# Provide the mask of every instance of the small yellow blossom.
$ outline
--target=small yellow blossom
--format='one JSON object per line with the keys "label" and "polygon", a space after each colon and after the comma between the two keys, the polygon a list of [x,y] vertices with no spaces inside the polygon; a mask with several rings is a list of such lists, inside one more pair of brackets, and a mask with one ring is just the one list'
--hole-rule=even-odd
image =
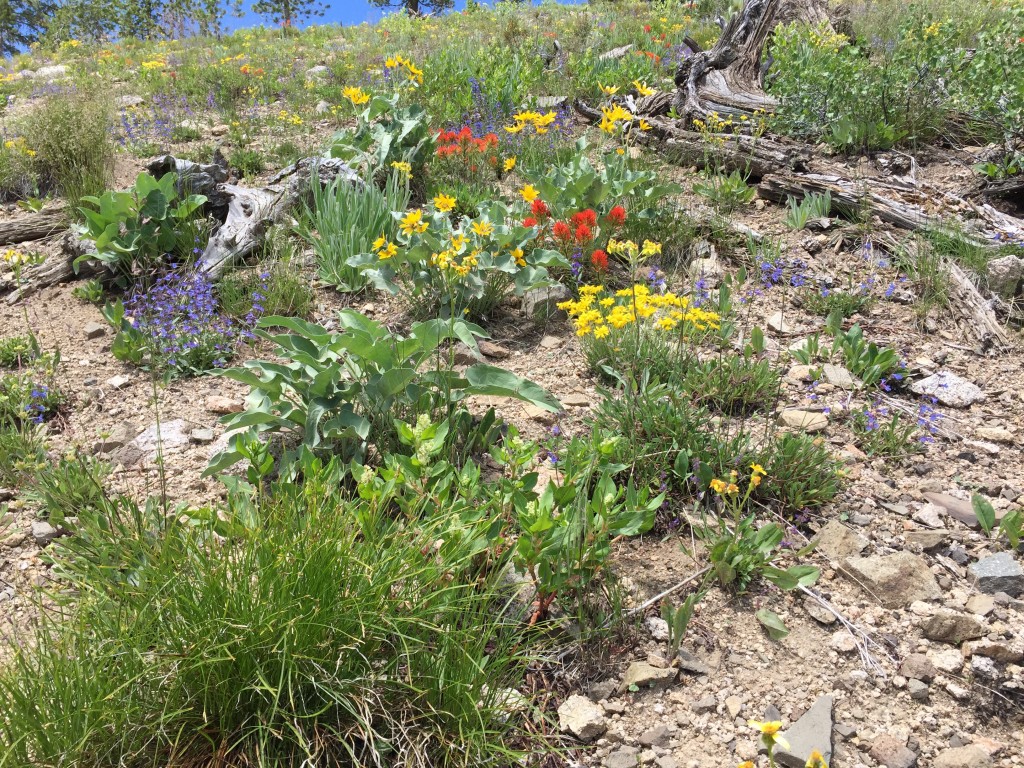
{"label": "small yellow blossom", "polygon": [[367,103],[370,99],[370,95],[358,87],[350,87],[352,86],[343,88],[342,95],[354,105],[357,106]]}
{"label": "small yellow blossom", "polygon": [[393,161],[390,165],[398,171],[405,174],[407,177],[411,177],[412,168],[410,163],[403,161]]}
{"label": "small yellow blossom", "polygon": [[717,478],[715,478],[710,481],[710,487],[715,493],[721,494],[725,492],[728,485],[723,481]]}
{"label": "small yellow blossom", "polygon": [[648,86],[645,82],[638,80],[634,80],[632,84],[633,84],[640,96],[652,96],[656,90]]}
{"label": "small yellow blossom", "polygon": [[372,250],[377,251],[385,247],[388,241],[384,234],[382,234],[372,243]]}
{"label": "small yellow blossom", "polygon": [[521,191],[521,195],[525,202],[531,203],[539,197],[539,193],[535,187],[531,184],[526,184]]}
{"label": "small yellow blossom", "polygon": [[453,210],[456,204],[456,200],[454,197],[441,193],[433,198],[433,202],[437,211],[446,212]]}
{"label": "small yellow blossom", "polygon": [[516,157],[513,156],[505,159],[503,165],[503,169],[505,172],[509,172],[513,170],[516,166]]}
{"label": "small yellow blossom", "polygon": [[428,223],[422,220],[423,212],[421,209],[412,209],[400,221],[400,229],[404,235],[410,236],[415,233],[422,233],[426,231],[428,227]]}
{"label": "small yellow blossom", "polygon": [[610,96],[615,94],[619,91],[619,86],[607,86],[603,84],[599,83],[600,90],[605,94]]}
{"label": "small yellow blossom", "polygon": [[526,262],[524,257],[524,253],[523,249],[517,247],[510,252],[517,266],[522,267],[526,267]]}
{"label": "small yellow blossom", "polygon": [[828,768],[828,765],[821,752],[816,749],[811,752],[804,768]]}
{"label": "small yellow blossom", "polygon": [[489,221],[474,221],[471,225],[472,232],[478,236],[483,237],[487,237],[494,233],[494,227]]}
{"label": "small yellow blossom", "polygon": [[790,745],[779,733],[782,727],[781,721],[772,721],[762,722],[749,719],[748,724],[752,727],[760,731],[763,740],[769,745],[773,745],[777,744],[784,749],[789,749]]}

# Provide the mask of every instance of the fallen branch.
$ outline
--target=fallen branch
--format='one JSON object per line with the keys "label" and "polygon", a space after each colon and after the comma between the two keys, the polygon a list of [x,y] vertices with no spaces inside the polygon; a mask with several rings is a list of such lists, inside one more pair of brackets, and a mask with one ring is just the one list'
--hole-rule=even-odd
{"label": "fallen branch", "polygon": [[813,599],[836,618],[853,637],[862,662],[866,669],[884,677],[885,669],[875,658],[870,651],[872,647],[877,648],[892,664],[896,661],[885,648],[866,633],[843,616],[839,611],[820,595],[804,585],[799,585],[798,589],[807,596]]}
{"label": "fallen branch", "polygon": [[7,245],[36,240],[52,235],[66,229],[69,219],[66,207],[61,204],[47,206],[37,212],[21,214],[8,219],[0,220],[0,245]]}

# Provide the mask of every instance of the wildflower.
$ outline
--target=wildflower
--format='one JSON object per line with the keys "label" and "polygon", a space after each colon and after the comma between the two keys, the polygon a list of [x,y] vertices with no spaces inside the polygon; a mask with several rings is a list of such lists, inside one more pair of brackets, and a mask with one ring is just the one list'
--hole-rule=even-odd
{"label": "wildflower", "polygon": [[523,226],[528,227],[532,227],[537,226],[538,222],[536,218],[531,216],[524,218],[523,222]]}
{"label": "wildflower", "polygon": [[511,126],[504,126],[504,130],[511,134],[516,134],[522,131],[526,127],[526,123],[518,123]]}
{"label": "wildflower", "polygon": [[526,267],[526,262],[524,257],[524,253],[522,249],[517,247],[510,252],[517,266],[522,267]]}
{"label": "wildflower", "polygon": [[503,170],[506,172],[510,172],[515,168],[516,164],[516,157],[513,156],[505,159],[503,165]]}
{"label": "wildflower", "polygon": [[453,210],[456,204],[456,200],[454,197],[441,193],[434,197],[433,201],[436,210],[445,213]]}
{"label": "wildflower", "polygon": [[662,253],[662,248],[661,244],[646,239],[641,250],[641,256],[648,257]]}
{"label": "wildflower", "polygon": [[585,243],[589,242],[593,239],[594,235],[591,229],[586,224],[580,223],[575,229],[574,234],[575,240],[580,243]]}
{"label": "wildflower", "polygon": [[611,225],[618,227],[624,225],[626,218],[626,212],[623,206],[619,205],[615,205],[607,214],[606,219]]}
{"label": "wildflower", "polygon": [[597,249],[591,255],[591,262],[595,269],[600,272],[605,272],[608,268],[608,257],[604,250]]}
{"label": "wildflower", "polygon": [[755,463],[750,465],[750,467],[754,474],[763,475],[767,474],[763,467],[759,464]]}
{"label": "wildflower", "polygon": [[539,197],[539,193],[535,187],[531,184],[526,184],[521,191],[521,195],[525,201],[531,203]]}
{"label": "wildflower", "polygon": [[727,484],[723,481],[717,478],[715,478],[710,481],[710,488],[715,492],[719,494],[723,494],[727,488]]}
{"label": "wildflower", "polygon": [[596,212],[591,209],[586,209],[572,215],[570,219],[573,225],[577,225],[584,224],[590,227],[595,227],[597,224],[597,219]]}
{"label": "wildflower", "polygon": [[390,165],[398,171],[405,174],[407,177],[411,177],[412,167],[410,163],[403,161],[393,161]]}
{"label": "wildflower", "polygon": [[600,90],[606,95],[610,96],[616,94],[620,88],[617,86],[607,86],[603,84],[599,83]]}
{"label": "wildflower", "polygon": [[821,752],[816,749],[811,752],[804,768],[829,768]]}
{"label": "wildflower", "polygon": [[378,251],[377,255],[380,260],[387,260],[397,255],[397,246],[393,243],[387,243],[383,248]]}
{"label": "wildflower", "polygon": [[572,236],[572,232],[568,224],[562,221],[559,221],[554,224],[552,233],[555,238],[559,240],[569,240]]}
{"label": "wildflower", "polygon": [[370,100],[370,96],[359,87],[350,87],[352,86],[343,88],[342,94],[344,98],[348,99],[355,107],[366,103]]}
{"label": "wildflower", "polygon": [[651,130],[652,125],[651,127],[650,123],[643,119],[638,120],[638,126],[641,131],[647,131]]}
{"label": "wildflower", "polygon": [[739,492],[739,488],[737,484],[731,482],[726,488],[726,494],[735,494]]}
{"label": "wildflower", "polygon": [[544,201],[536,198],[531,205],[531,211],[533,214],[541,219],[547,218],[550,214],[550,210]]}
{"label": "wildflower", "polygon": [[774,721],[762,722],[749,719],[748,724],[752,727],[760,731],[762,740],[771,753],[772,748],[777,744],[788,750],[790,745],[779,733],[783,724],[779,721]]}
{"label": "wildflower", "polygon": [[655,90],[649,87],[645,82],[638,80],[634,80],[632,83],[640,96],[650,96],[654,94]]}
{"label": "wildflower", "polygon": [[472,232],[478,236],[483,237],[487,237],[494,233],[494,225],[487,221],[474,221],[471,226]]}
{"label": "wildflower", "polygon": [[423,233],[428,227],[427,222],[422,220],[423,212],[421,209],[413,209],[406,214],[400,221],[400,230],[407,236],[417,233]]}
{"label": "wildflower", "polygon": [[388,241],[384,234],[381,234],[372,244],[372,250],[377,251],[385,247]]}

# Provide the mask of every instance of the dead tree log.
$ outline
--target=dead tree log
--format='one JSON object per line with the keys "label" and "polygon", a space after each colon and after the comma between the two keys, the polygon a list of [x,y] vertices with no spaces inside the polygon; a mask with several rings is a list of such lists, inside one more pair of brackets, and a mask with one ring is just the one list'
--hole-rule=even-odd
{"label": "dead tree log", "polygon": [[0,245],[7,245],[36,240],[55,234],[65,229],[68,223],[68,214],[64,205],[48,205],[38,212],[20,214],[7,220],[0,220]]}
{"label": "dead tree log", "polygon": [[12,304],[42,288],[84,277],[93,277],[104,273],[105,269],[102,263],[96,260],[83,261],[76,272],[73,265],[76,259],[93,251],[91,243],[82,239],[74,230],[65,233],[61,241],[61,250],[52,254],[41,264],[28,268],[23,276],[23,284],[17,286],[12,283],[0,285],[0,294],[10,290],[6,298],[7,304]]}

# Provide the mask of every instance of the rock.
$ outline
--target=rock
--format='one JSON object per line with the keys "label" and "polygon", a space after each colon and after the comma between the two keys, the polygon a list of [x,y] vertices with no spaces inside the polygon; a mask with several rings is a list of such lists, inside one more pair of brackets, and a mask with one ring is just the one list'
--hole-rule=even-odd
{"label": "rock", "polygon": [[953,681],[950,681],[945,684],[944,689],[955,699],[959,701],[967,701],[971,695],[970,689]]}
{"label": "rock", "polygon": [[198,444],[208,444],[213,442],[215,438],[213,429],[207,428],[199,428],[192,430],[189,436],[192,442]]}
{"label": "rock", "polygon": [[677,657],[678,666],[681,670],[698,675],[707,675],[711,673],[711,669],[703,662],[691,652],[681,647],[677,653]]}
{"label": "rock", "polygon": [[525,293],[522,300],[522,309],[527,318],[542,320],[568,317],[566,313],[562,310],[557,309],[557,304],[570,298],[571,294],[567,288],[559,283],[554,285],[530,290]]}
{"label": "rock", "polygon": [[597,398],[591,397],[581,393],[570,393],[560,397],[560,401],[564,406],[573,407],[589,407],[597,402]]}
{"label": "rock", "polygon": [[666,620],[659,617],[648,617],[645,621],[645,626],[653,639],[659,641],[669,641],[669,626]]}
{"label": "rock", "polygon": [[545,335],[541,338],[540,345],[541,349],[551,350],[560,348],[563,344],[562,339],[556,336],[550,335]]}
{"label": "rock", "polygon": [[889,608],[902,608],[917,600],[929,600],[941,598],[941,591],[926,561],[917,555],[904,551],[891,554],[848,559],[840,569],[842,573],[880,600],[883,606]]}
{"label": "rock", "polygon": [[812,597],[806,597],[803,601],[803,606],[807,613],[816,621],[824,625],[829,626],[833,624],[837,621],[837,617]]}
{"label": "rock", "polygon": [[934,529],[944,528],[944,524],[942,518],[943,508],[929,502],[914,514],[912,519]]}
{"label": "rock", "polygon": [[633,44],[629,44],[612,49],[599,55],[598,59],[602,61],[607,61],[619,59],[623,57],[633,49]]}
{"label": "rock", "polygon": [[568,97],[564,96],[541,96],[536,98],[535,103],[537,108],[544,111],[557,110],[568,104]]}
{"label": "rock", "polygon": [[799,429],[809,433],[818,432],[827,428],[828,424],[828,418],[821,412],[787,408],[782,411],[779,418],[780,423],[794,429]]}
{"label": "rock", "polygon": [[138,95],[124,94],[119,96],[115,100],[115,105],[120,108],[127,109],[138,107],[145,103],[145,98]]}
{"label": "rock", "polygon": [[664,755],[656,759],[655,764],[660,768],[679,768],[679,765],[676,759],[670,755]]}
{"label": "rock", "polygon": [[230,131],[230,126],[226,124],[218,124],[211,127],[210,130],[211,135],[215,137],[219,137],[227,135]]}
{"label": "rock", "polygon": [[31,534],[37,546],[44,547],[59,536],[59,531],[49,523],[45,521],[34,521],[31,526]]}
{"label": "rock", "polygon": [[646,730],[639,738],[639,743],[643,746],[649,747],[656,746],[664,746],[669,739],[670,735],[668,727],[664,725],[659,725]]}
{"label": "rock", "polygon": [[1016,664],[1024,660],[1024,644],[1013,644],[996,640],[982,640],[970,643],[965,647],[965,651],[990,658],[1001,663]]}
{"label": "rock", "polygon": [[963,408],[985,399],[985,394],[978,386],[954,374],[947,372],[940,372],[915,382],[911,386],[911,390],[918,395],[935,397],[943,406]]}
{"label": "rock", "polygon": [[927,491],[923,495],[930,502],[945,509],[950,516],[971,528],[976,529],[980,528],[978,521],[970,501],[961,499],[942,493]]}
{"label": "rock", "polygon": [[978,745],[969,745],[945,750],[937,755],[933,764],[933,768],[989,768],[993,765],[989,754]]}
{"label": "rock", "polygon": [[463,342],[458,342],[455,346],[452,357],[453,361],[456,365],[470,366],[484,361],[484,356],[480,353],[475,351]]}
{"label": "rock", "polygon": [[919,680],[928,683],[935,679],[937,672],[935,667],[926,655],[918,653],[908,655],[899,666],[899,674],[905,677]]}
{"label": "rock", "polygon": [[1021,282],[1024,278],[1024,258],[1012,254],[989,261],[986,267],[986,278],[989,290],[994,294],[1006,300],[1011,300],[1017,295]]}
{"label": "rock", "polygon": [[928,699],[929,687],[926,683],[916,679],[910,679],[908,682],[907,689],[912,700],[919,701],[925,701]]}
{"label": "rock", "polygon": [[907,543],[919,546],[926,551],[934,549],[939,547],[947,541],[950,532],[946,529],[940,528],[936,530],[929,530],[909,531],[904,535]]}
{"label": "rock", "polygon": [[240,401],[221,395],[212,395],[207,398],[205,402],[206,409],[210,412],[219,415],[224,415],[241,412],[244,408],[244,404]]}
{"label": "rock", "polygon": [[795,329],[786,321],[782,311],[773,314],[767,318],[767,325],[770,330],[777,333],[788,334],[793,333]]}
{"label": "rock", "polygon": [[633,662],[628,668],[618,688],[618,693],[622,694],[634,686],[640,689],[649,688],[658,690],[667,688],[675,682],[677,670],[673,668],[660,669],[645,662]]}
{"label": "rock", "polygon": [[1017,442],[1017,438],[1014,433],[1001,426],[995,427],[978,427],[975,431],[976,436],[983,440],[998,443],[1002,443],[1013,444]]}
{"label": "rock", "polygon": [[717,701],[714,695],[708,694],[691,704],[693,711],[699,714],[716,711],[717,707]]}
{"label": "rock", "polygon": [[791,768],[804,768],[812,751],[817,750],[829,765],[832,761],[833,696],[821,696],[794,725],[787,730],[784,735],[789,744],[789,749],[776,749],[775,758],[779,764]]}
{"label": "rock", "polygon": [[478,347],[480,351],[484,356],[495,359],[507,359],[510,355],[510,351],[506,348],[498,344],[481,339],[478,343]]}
{"label": "rock", "polygon": [[305,80],[323,80],[329,78],[331,73],[330,69],[324,65],[317,65],[310,68],[305,71]]}
{"label": "rock", "polygon": [[648,653],[646,660],[647,663],[654,667],[661,669],[668,669],[670,666],[669,661],[663,656],[655,652]]}
{"label": "rock", "polygon": [[591,685],[589,691],[589,698],[594,702],[609,698],[615,693],[616,687],[616,682],[611,679],[598,682]]}
{"label": "rock", "polygon": [[964,660],[961,652],[955,649],[930,650],[927,655],[936,670],[949,674],[958,674],[963,667]]}
{"label": "rock", "polygon": [[995,661],[988,657],[976,655],[971,657],[971,671],[977,677],[990,680],[994,680],[998,676],[999,671]]}
{"label": "rock", "polygon": [[314,107],[314,113],[321,116],[325,115],[330,114],[332,107],[328,101],[324,100],[319,100]]}
{"label": "rock", "polygon": [[2,545],[6,548],[13,549],[22,545],[28,538],[27,534],[21,532],[17,532],[9,535],[3,540]]}
{"label": "rock", "polygon": [[786,373],[786,378],[793,382],[804,383],[809,382],[813,380],[812,372],[816,370],[814,366],[808,365],[792,365]]}
{"label": "rock", "polygon": [[979,735],[972,738],[971,746],[976,746],[985,751],[991,757],[996,757],[1007,748],[1006,744],[984,736]]}
{"label": "rock", "polygon": [[101,435],[99,439],[93,443],[92,450],[93,454],[110,453],[122,447],[132,440],[135,435],[134,430],[129,428],[126,424],[122,424],[114,427],[107,435]]}
{"label": "rock", "polygon": [[522,407],[528,419],[547,425],[553,425],[557,420],[557,414],[543,408],[530,404],[524,404]]}
{"label": "rock", "polygon": [[907,747],[905,741],[890,733],[883,733],[874,739],[869,752],[870,756],[878,763],[886,768],[912,768],[917,765],[917,754]]}
{"label": "rock", "polygon": [[64,65],[51,65],[41,67],[28,75],[31,79],[45,80],[53,80],[65,77],[67,73],[67,67]]}
{"label": "rock", "polygon": [[726,698],[725,701],[726,708],[731,718],[736,718],[742,710],[743,706],[743,700],[738,696],[733,695]]}
{"label": "rock", "polygon": [[968,567],[968,575],[970,582],[982,592],[989,594],[1003,592],[1012,597],[1016,597],[1024,593],[1024,571],[1010,552],[1003,552],[983,558]]}
{"label": "rock", "polygon": [[587,697],[576,694],[569,697],[558,707],[559,727],[562,732],[567,732],[572,734],[582,741],[589,742],[601,735],[607,728],[603,709]]}
{"label": "rock", "polygon": [[103,337],[107,331],[107,326],[103,324],[95,322],[91,322],[84,325],[83,332],[87,340],[92,340]]}
{"label": "rock", "polygon": [[[159,426],[155,424],[145,430],[121,450],[136,449],[128,453],[134,453],[148,461],[155,461],[158,446],[164,453],[179,450],[189,444],[189,439],[185,431],[186,425],[184,420],[179,419],[163,422]],[[128,466],[127,462],[121,461]]]}
{"label": "rock", "polygon": [[944,610],[938,612],[927,621],[923,628],[923,635],[931,640],[955,645],[959,645],[966,640],[980,637],[986,632],[979,621],[970,615],[954,611]]}
{"label": "rock", "polygon": [[841,389],[850,390],[859,387],[860,383],[846,368],[832,364],[825,364],[820,368],[825,381]]}
{"label": "rock", "polygon": [[830,642],[830,646],[841,653],[851,653],[857,650],[858,646],[856,640],[848,630],[844,629],[833,634]]}
{"label": "rock", "polygon": [[976,615],[985,616],[992,612],[995,606],[995,601],[992,596],[984,594],[973,594],[967,601],[965,607],[968,612]]}
{"label": "rock", "polygon": [[637,768],[639,751],[636,748],[628,746],[621,746],[603,759],[603,766],[606,768]]}
{"label": "rock", "polygon": [[116,375],[106,381],[106,385],[112,389],[117,390],[122,390],[131,382],[131,378],[126,375]]}
{"label": "rock", "polygon": [[837,519],[831,519],[811,541],[816,544],[816,549],[832,560],[841,561],[860,554],[868,545],[869,541],[865,537],[849,528]]}

